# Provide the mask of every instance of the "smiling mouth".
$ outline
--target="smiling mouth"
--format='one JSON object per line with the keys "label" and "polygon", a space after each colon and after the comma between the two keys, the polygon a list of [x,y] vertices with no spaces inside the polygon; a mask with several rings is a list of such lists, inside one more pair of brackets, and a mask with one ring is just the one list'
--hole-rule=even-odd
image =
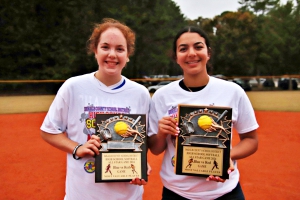
{"label": "smiling mouth", "polygon": [[119,64],[119,62],[117,62],[105,61],[106,64],[112,66],[110,65],[114,65],[114,66]]}
{"label": "smiling mouth", "polygon": [[201,61],[199,60],[195,60],[197,61],[193,61],[185,62],[188,64],[192,64],[199,63]]}

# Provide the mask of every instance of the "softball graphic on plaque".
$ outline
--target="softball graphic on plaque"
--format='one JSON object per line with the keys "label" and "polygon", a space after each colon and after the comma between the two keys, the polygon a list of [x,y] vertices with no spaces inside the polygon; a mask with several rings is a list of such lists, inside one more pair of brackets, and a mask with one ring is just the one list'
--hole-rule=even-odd
{"label": "softball graphic on plaque", "polygon": [[178,124],[180,129],[180,133],[176,139],[176,150],[175,169],[175,173],[180,175],[203,176],[207,177],[210,175],[218,176],[224,179],[228,179],[229,177],[227,171],[230,165],[231,132],[232,116],[232,109],[229,107],[205,106],[180,104],[178,107]]}
{"label": "softball graphic on plaque", "polygon": [[134,178],[139,178],[147,181],[147,154],[146,118],[146,114],[96,114],[96,135],[101,139],[101,146],[99,150],[100,154],[95,157],[95,182],[128,182]]}

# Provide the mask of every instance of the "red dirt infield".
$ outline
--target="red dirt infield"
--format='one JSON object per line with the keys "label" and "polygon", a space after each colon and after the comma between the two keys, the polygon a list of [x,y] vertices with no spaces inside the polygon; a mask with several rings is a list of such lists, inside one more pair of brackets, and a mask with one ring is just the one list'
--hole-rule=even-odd
{"label": "red dirt infield", "polygon": [[[19,114],[0,114],[0,121],[1,130],[0,139],[1,143],[0,152],[1,157],[0,190],[0,199],[6,200],[23,199],[39,200],[44,199],[58,200],[64,198],[64,187],[66,164],[66,154],[44,142],[39,135],[39,128],[46,114],[46,112],[41,113]],[[300,125],[299,121],[300,117],[300,112],[283,112],[255,111],[260,128],[258,129],[259,139],[259,149],[255,154],[245,159],[237,161],[241,176],[240,182],[247,200],[273,199],[272,200],[300,199],[299,184],[300,168]],[[148,160],[152,167],[152,171],[148,183],[145,187],[144,200],[156,200],[161,199],[162,184],[160,180],[159,173],[162,156],[155,156],[149,153]],[[234,131],[233,138],[233,146],[238,142],[238,136]]]}

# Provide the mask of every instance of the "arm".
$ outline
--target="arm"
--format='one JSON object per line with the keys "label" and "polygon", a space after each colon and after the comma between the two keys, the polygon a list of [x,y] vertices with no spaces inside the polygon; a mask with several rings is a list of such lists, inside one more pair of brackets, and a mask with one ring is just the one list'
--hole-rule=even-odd
{"label": "arm", "polygon": [[256,152],[258,148],[258,138],[256,130],[254,130],[247,133],[241,134],[239,134],[240,140],[240,141],[237,145],[232,148],[231,153],[231,158],[232,160],[236,160],[248,157],[249,156]]}
{"label": "arm", "polygon": [[150,150],[154,155],[158,155],[162,153],[165,149],[167,145],[166,138],[166,137],[156,134],[157,135],[152,135],[152,136],[148,138],[148,146]]}
{"label": "arm", "polygon": [[[41,132],[41,136],[46,142],[55,147],[63,151],[69,153],[73,154],[72,153],[74,149],[78,144],[78,143],[69,139],[64,133],[58,134],[53,134],[42,131]],[[95,154],[99,155],[99,149],[101,145],[101,143],[100,138],[94,135],[92,135],[91,139],[78,148],[76,152],[76,156],[80,157],[89,156],[94,156]]]}
{"label": "arm", "polygon": [[167,147],[167,143],[166,139],[168,135],[173,135],[177,137],[178,135],[179,130],[177,122],[174,118],[167,116],[168,117],[163,117],[159,122],[158,130],[157,134],[153,135],[152,136],[148,138],[148,146],[150,150],[154,155],[158,155],[162,153],[166,148]]}
{"label": "arm", "polygon": [[[241,134],[239,134],[240,140],[240,141],[236,146],[231,149],[231,153],[230,166],[228,170],[228,174],[234,171],[234,166],[232,160],[236,160],[248,157],[249,156],[256,152],[258,148],[258,139],[257,135],[256,130],[254,130],[247,133]],[[214,181],[221,182],[225,182],[226,180],[220,178],[220,177],[210,175],[207,179],[207,181]]]}

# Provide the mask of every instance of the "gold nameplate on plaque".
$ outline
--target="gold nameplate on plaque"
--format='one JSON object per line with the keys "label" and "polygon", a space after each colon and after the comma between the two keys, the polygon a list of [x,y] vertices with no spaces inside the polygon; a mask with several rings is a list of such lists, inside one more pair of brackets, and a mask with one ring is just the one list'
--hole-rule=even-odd
{"label": "gold nameplate on plaque", "polygon": [[218,176],[224,179],[228,179],[229,177],[227,171],[230,165],[231,132],[232,114],[232,109],[229,107],[205,106],[180,104],[178,107],[178,122],[180,130],[179,136],[176,139],[176,150],[175,169],[175,173],[181,175],[202,176],[206,177],[210,175]]}

